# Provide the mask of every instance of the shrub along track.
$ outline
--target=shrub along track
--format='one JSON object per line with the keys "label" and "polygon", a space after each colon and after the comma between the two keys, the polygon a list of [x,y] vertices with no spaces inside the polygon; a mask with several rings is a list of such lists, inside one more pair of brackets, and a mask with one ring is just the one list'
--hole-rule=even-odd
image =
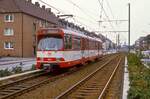
{"label": "shrub along track", "polygon": [[[67,89],[68,88],[65,88],[61,90],[55,86],[53,86],[53,84],[58,85],[57,84],[62,86],[61,82],[63,82],[62,79],[64,80],[68,80],[66,79],[70,74],[70,76],[74,76],[74,74],[77,75],[77,74],[81,77],[86,75],[88,75],[86,74],[95,69],[93,67],[95,66],[93,65],[101,64],[105,63],[110,57],[114,57],[117,55],[109,55],[107,56],[101,60],[104,60],[96,63],[93,63],[86,66],[82,66],[82,67],[60,75],[54,76],[41,76],[31,80],[22,82],[18,84],[15,84],[15,85],[4,88],[1,88],[0,91],[0,95],[1,95],[0,99],[10,98],[14,98],[15,97],[18,99],[38,99],[39,96],[39,99],[47,99],[47,96],[43,94],[42,96],[41,93],[44,91],[42,90],[41,90],[42,92],[38,91],[36,91],[41,89],[43,88],[42,87],[38,88],[37,87],[38,87],[47,83],[47,85],[43,86],[44,89],[48,94],[47,93],[48,97],[48,98],[55,97],[63,91]],[[83,69],[80,68],[86,69],[85,67],[88,67],[85,74],[81,72],[78,72],[82,70]],[[19,97],[17,97],[16,96],[20,95],[26,92],[28,92],[30,93],[26,93],[26,94]],[[54,87],[55,89],[56,87],[56,92],[53,93],[55,94],[50,94],[50,91],[55,91]],[[71,83],[65,83],[67,87],[69,87],[73,84],[69,85],[67,85]],[[50,87],[50,86],[52,87],[48,89],[48,90],[44,88],[45,87],[47,86]],[[29,90],[34,89],[36,88],[37,88],[37,89],[38,90],[34,90],[30,92],[29,91]],[[75,82],[76,84],[76,82],[72,80],[74,84]],[[92,67],[93,69],[89,69]],[[32,94],[35,92],[36,94]],[[66,86],[64,85],[63,85],[64,87]],[[78,69],[82,69],[81,70],[80,70]],[[33,95],[33,97],[31,96]]]}

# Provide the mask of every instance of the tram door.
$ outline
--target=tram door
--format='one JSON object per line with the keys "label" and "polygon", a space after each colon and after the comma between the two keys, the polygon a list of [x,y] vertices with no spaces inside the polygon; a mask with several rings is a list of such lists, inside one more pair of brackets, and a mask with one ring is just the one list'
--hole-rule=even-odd
{"label": "tram door", "polygon": [[85,60],[86,55],[84,54],[86,54],[85,50],[86,50],[85,46],[86,48],[86,39],[85,38],[81,38],[81,53],[83,63]]}

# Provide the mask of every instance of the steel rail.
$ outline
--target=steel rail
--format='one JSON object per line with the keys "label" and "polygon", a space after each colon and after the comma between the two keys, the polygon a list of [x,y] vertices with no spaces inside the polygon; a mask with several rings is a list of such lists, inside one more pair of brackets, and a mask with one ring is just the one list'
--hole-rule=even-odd
{"label": "steel rail", "polygon": [[[47,77],[48,78],[42,81],[36,82],[37,83],[27,85],[21,86],[21,88],[11,93],[8,93],[8,94],[1,97],[0,98],[1,99],[13,98],[26,92],[38,87],[49,82],[55,81],[57,79],[65,76],[65,74],[60,74],[62,75],[51,77],[53,78]],[[24,83],[23,82],[23,84],[24,84]]]}
{"label": "steel rail", "polygon": [[110,59],[100,67],[93,72],[91,73],[83,79],[81,80],[71,87],[56,97],[55,99],[60,99],[71,93],[72,91],[83,83],[87,81],[85,80],[87,80],[93,76],[94,75],[100,70],[108,64],[114,59],[114,57]]}
{"label": "steel rail", "polygon": [[[75,71],[71,71],[71,72],[64,73],[58,76],[50,77],[52,78],[49,77],[42,81],[32,84],[33,85],[21,86],[24,87],[20,89],[13,92],[9,93],[8,94],[1,97],[0,98],[0,99],[13,98],[26,92],[34,89],[37,88],[37,87],[50,82],[55,81],[55,80],[63,77],[72,73],[73,72]],[[11,82],[9,85],[7,85],[1,86],[0,90],[6,87],[3,86],[5,86],[7,87],[8,86],[8,87],[11,86]],[[14,81],[13,84],[19,83],[27,80],[25,79],[21,80],[17,80],[20,81],[15,83]],[[108,64],[108,62],[104,64],[104,65]],[[83,65],[82,67],[84,67]],[[15,87],[14,85],[13,87]]]}
{"label": "steel rail", "polygon": [[[40,81],[32,85],[26,87],[26,86],[24,86],[25,88],[23,88],[21,90],[19,90],[12,93],[9,93],[8,95],[5,95],[6,96],[0,97],[0,99],[14,98],[15,96],[20,95],[23,93],[27,92],[27,91],[29,91],[35,88],[37,88],[39,86],[43,85],[44,84],[54,81],[57,79],[67,76],[67,75],[72,74],[74,72],[82,68],[82,67],[77,69],[77,70],[74,70],[69,72],[63,73],[64,74],[58,75],[58,76],[51,77],[51,78],[49,77],[48,78],[42,81]],[[84,66],[83,66],[84,67]]]}
{"label": "steel rail", "polygon": [[[45,72],[41,71],[38,72],[40,73],[36,72],[36,74],[34,74],[30,75],[32,74],[28,75],[30,76],[24,77],[21,79],[19,79],[15,81],[8,83],[0,85],[0,90],[7,87],[11,86],[15,84],[20,83],[24,81],[30,80],[30,79],[41,76],[42,75],[47,74]],[[38,74],[37,75],[37,73],[38,73]]]}
{"label": "steel rail", "polygon": [[98,99],[102,99],[102,98],[104,95],[106,91],[106,90],[108,87],[114,76],[120,64],[122,59],[120,58],[118,63],[117,64],[117,65],[113,71],[109,79],[103,89],[101,93],[98,98]]}

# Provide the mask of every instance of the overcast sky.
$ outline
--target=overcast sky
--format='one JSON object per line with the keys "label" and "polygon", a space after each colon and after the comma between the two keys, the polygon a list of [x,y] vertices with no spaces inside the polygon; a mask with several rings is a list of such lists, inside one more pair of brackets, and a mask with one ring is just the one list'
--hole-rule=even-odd
{"label": "overcast sky", "polygon": [[[68,18],[69,21],[73,22],[78,25],[83,26],[87,29],[91,31],[127,31],[128,29],[128,22],[124,21],[125,22],[111,22],[113,23],[104,22],[100,24],[99,24],[101,12],[101,7],[98,0],[41,0],[43,1],[54,7],[58,9],[60,11],[56,11],[58,10],[52,8],[52,11],[57,15],[68,14],[72,14],[75,16],[72,18]],[[148,35],[149,33],[150,35],[150,15],[149,11],[150,7],[150,0],[131,0],[131,44],[133,44],[139,37]],[[101,20],[103,21],[107,21],[109,16],[109,20],[127,20],[128,18],[128,0],[103,0],[103,7],[105,11],[106,12],[102,11],[102,16]],[[116,42],[116,33],[101,33],[111,39],[114,42]],[[128,42],[127,33],[120,33],[119,32],[120,36],[121,43]],[[39,0],[33,0],[33,2],[37,1],[41,3],[41,5],[45,5]],[[101,3],[102,0],[100,0]]]}

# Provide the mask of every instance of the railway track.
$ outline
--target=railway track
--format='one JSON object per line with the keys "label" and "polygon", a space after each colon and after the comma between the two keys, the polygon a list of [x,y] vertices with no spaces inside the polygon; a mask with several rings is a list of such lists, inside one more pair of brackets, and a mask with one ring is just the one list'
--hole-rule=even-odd
{"label": "railway track", "polygon": [[9,98],[10,99],[14,99],[14,97],[15,97],[22,94],[34,89],[41,86],[45,84],[56,80],[72,73],[72,72],[76,72],[73,70],[69,72],[68,72],[58,75],[47,75],[47,73],[44,73],[46,72],[40,74],[34,75],[33,76],[22,79],[20,79],[16,81],[9,84],[4,85],[0,86],[0,99],[5,99]]}
{"label": "railway track", "polygon": [[13,82],[2,85],[0,85],[0,99],[3,99],[12,98],[12,99],[17,96],[29,91],[38,87],[44,84],[48,83],[52,81],[54,81],[65,76],[70,74],[82,68],[84,67],[82,67],[80,68],[79,68],[75,70],[74,69],[68,72],[58,75],[55,76],[51,75],[45,75],[48,73],[43,72],[38,74],[23,78],[24,79],[19,79]]}
{"label": "railway track", "polygon": [[44,76],[43,77],[47,74],[46,73],[41,71],[41,72],[27,76],[11,82],[1,85],[0,86],[0,99],[4,99],[9,97],[17,95],[19,93],[25,91],[28,87],[29,89],[30,83],[31,85],[30,81],[33,80],[37,81],[39,77],[40,77]]}
{"label": "railway track", "polygon": [[[66,76],[67,75],[71,74],[76,71],[77,71],[82,68],[84,68],[84,66],[82,66],[82,67],[75,70],[70,71],[66,73],[55,76],[49,75],[48,76],[43,73],[31,76],[32,77],[27,77],[22,79],[18,79],[17,81],[12,82],[8,84],[2,85],[0,87],[0,99],[13,98],[17,96],[27,92],[36,88],[47,83],[54,81],[58,79]],[[109,56],[104,56],[107,57]]]}
{"label": "railway track", "polygon": [[123,61],[121,61],[120,65],[123,65],[121,66],[119,66],[118,69],[115,74],[112,80],[110,85],[109,85],[107,89],[107,93],[105,95],[105,99],[122,99],[123,92],[123,88],[124,74],[124,66],[123,68],[124,62],[125,59],[123,59]]}
{"label": "railway track", "polygon": [[98,99],[96,98],[100,99],[103,99],[106,93],[107,89],[111,82],[118,68],[119,67],[122,60],[122,58],[119,57],[111,59],[110,60],[96,70],[80,81],[61,94],[54,99]]}
{"label": "railway track", "polygon": [[33,78],[35,78],[42,75],[47,74],[45,72],[41,70],[41,71],[36,72],[34,73],[22,75],[17,77],[11,78],[10,77],[10,82],[9,79],[5,79],[8,80],[8,81],[4,81],[6,82],[0,85],[0,90],[10,86],[13,86],[14,84],[21,83],[25,81],[27,81]]}

